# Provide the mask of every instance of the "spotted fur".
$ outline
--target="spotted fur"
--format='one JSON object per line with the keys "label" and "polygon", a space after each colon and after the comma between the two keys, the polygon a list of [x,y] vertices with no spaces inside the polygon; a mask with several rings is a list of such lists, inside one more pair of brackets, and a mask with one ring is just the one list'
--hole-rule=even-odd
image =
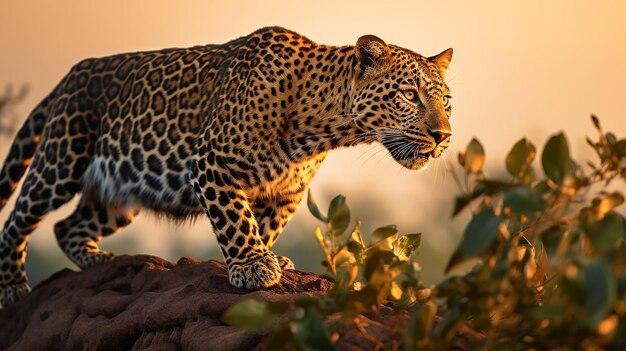
{"label": "spotted fur", "polygon": [[231,284],[253,290],[277,284],[282,270],[294,268],[289,258],[278,257],[269,250],[299,204],[304,191],[330,149],[380,141],[395,159],[406,168],[419,169],[432,157],[438,157],[448,145],[450,133],[449,91],[442,76],[452,56],[450,49],[430,59],[372,36],[361,37],[355,46],[336,47],[317,44],[296,33],[279,27],[265,28],[225,44],[124,54],[80,61],[30,115],[14,141],[0,174],[0,206],[4,206],[24,173],[30,167],[14,207],[0,235],[0,305],[12,304],[30,291],[24,269],[26,241],[43,217],[81,192],[81,198],[76,211],[53,227],[59,244],[67,256],[82,269],[114,257],[98,248],[98,241],[129,224],[142,208],[180,220],[206,213],[209,218],[228,267]]}

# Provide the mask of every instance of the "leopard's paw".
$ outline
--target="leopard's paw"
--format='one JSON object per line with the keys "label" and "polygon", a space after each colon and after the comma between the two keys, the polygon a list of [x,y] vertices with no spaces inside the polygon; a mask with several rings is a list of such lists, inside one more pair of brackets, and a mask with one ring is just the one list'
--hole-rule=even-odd
{"label": "leopard's paw", "polygon": [[68,258],[72,261],[79,267],[85,269],[97,264],[113,260],[115,257],[113,253],[99,249],[97,242],[90,239],[78,239],[76,240],[61,240],[58,242]]}
{"label": "leopard's paw", "polygon": [[96,250],[86,250],[76,257],[75,261],[81,269],[85,269],[90,267],[94,265],[113,260],[116,256],[112,253],[104,250],[94,249]]}
{"label": "leopard's paw", "polygon": [[20,300],[24,297],[29,294],[31,290],[30,286],[25,282],[4,286],[0,286],[0,309],[14,303]]}
{"label": "leopard's paw", "polygon": [[285,256],[277,256],[278,261],[280,266],[283,271],[286,270],[291,270],[295,269],[295,266],[291,259]]}
{"label": "leopard's paw", "polygon": [[240,288],[244,287],[251,290],[256,290],[273,286],[279,282],[282,275],[281,267],[275,254],[270,251],[266,251],[256,258],[250,261],[241,263],[232,263],[229,267],[229,280],[232,285]]}

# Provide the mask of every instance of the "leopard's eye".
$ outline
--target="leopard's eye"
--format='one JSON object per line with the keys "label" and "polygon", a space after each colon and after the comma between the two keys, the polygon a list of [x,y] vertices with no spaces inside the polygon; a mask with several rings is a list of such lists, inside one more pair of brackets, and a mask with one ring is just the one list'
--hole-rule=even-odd
{"label": "leopard's eye", "polygon": [[415,104],[419,104],[420,102],[419,97],[417,91],[416,91],[412,89],[405,89],[407,90],[402,90],[402,94],[406,100],[407,99],[410,102]]}

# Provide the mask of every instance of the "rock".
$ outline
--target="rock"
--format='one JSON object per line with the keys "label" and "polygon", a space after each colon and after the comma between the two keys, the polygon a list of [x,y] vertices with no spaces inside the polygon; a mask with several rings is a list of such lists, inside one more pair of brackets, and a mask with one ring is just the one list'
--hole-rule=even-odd
{"label": "rock", "polygon": [[84,271],[76,272],[66,269],[55,274],[35,288],[31,294],[23,300],[0,311],[0,349],[19,350],[126,350],[131,349],[158,350],[252,350],[260,341],[263,335],[243,331],[224,325],[220,316],[232,305],[246,297],[272,301],[292,298],[296,294],[325,292],[333,283],[314,274],[298,271],[287,271],[279,285],[263,291],[250,291],[229,285],[225,264],[216,261],[202,262],[189,258],[181,258],[177,264],[155,257],[139,255],[118,257],[111,262],[94,266]]}
{"label": "rock", "polygon": [[[332,282],[315,274],[296,270],[284,272],[283,278],[277,286],[262,291],[250,291],[229,285],[225,264],[217,261],[202,262],[189,258],[182,258],[176,264],[157,257],[142,255],[130,256],[119,256],[115,260],[78,272],[67,269],[58,272],[37,286],[29,296],[17,303],[0,310],[0,350],[255,350],[261,342],[264,334],[239,330],[222,323],[221,316],[230,307],[243,299],[252,298],[268,301],[289,300],[301,294],[321,294],[332,288]],[[371,345],[400,346],[406,317],[381,310],[380,314],[371,319],[364,316],[358,317],[358,326],[348,328],[338,342],[338,349],[367,350]]]}

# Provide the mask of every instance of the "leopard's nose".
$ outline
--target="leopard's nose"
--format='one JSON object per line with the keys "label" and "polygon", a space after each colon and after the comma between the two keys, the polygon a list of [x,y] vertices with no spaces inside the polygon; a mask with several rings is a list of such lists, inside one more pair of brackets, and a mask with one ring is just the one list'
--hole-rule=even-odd
{"label": "leopard's nose", "polygon": [[434,131],[429,128],[430,129],[427,129],[428,134],[433,137],[437,145],[443,142],[448,139],[451,135],[451,133],[442,131]]}

